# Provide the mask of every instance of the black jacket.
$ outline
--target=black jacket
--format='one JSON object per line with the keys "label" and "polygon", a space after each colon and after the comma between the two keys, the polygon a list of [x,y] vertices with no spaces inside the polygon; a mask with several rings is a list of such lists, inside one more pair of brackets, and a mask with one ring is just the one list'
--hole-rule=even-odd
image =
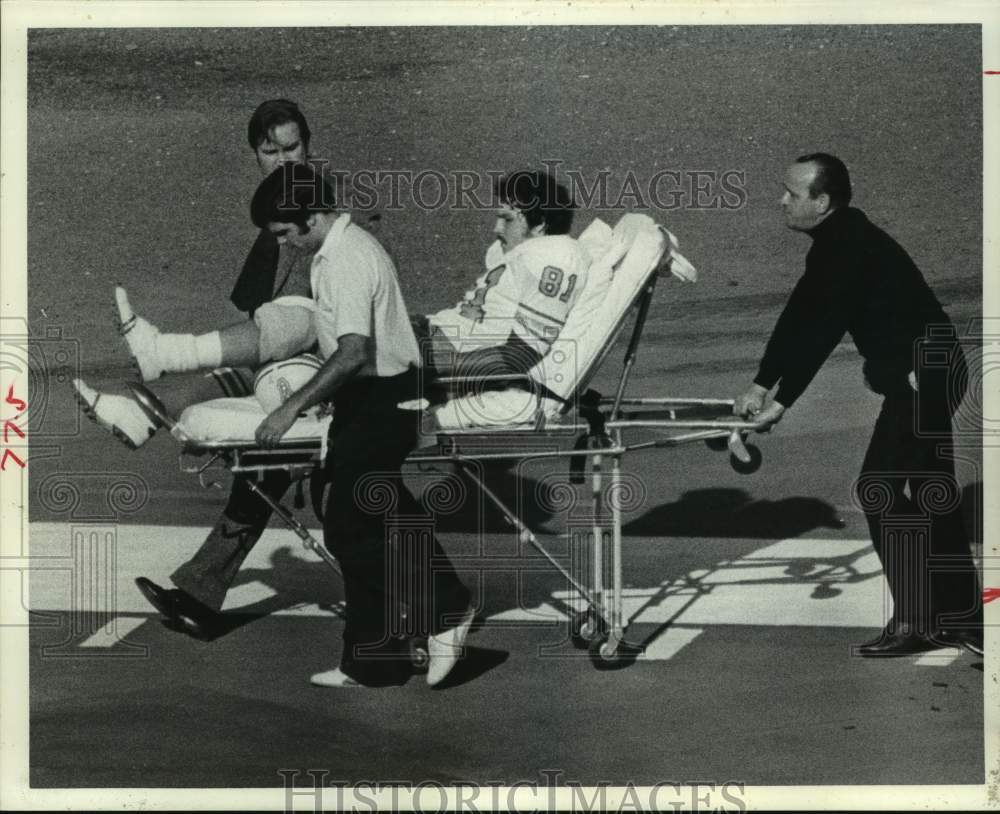
{"label": "black jacket", "polygon": [[273,295],[279,257],[279,245],[276,238],[267,230],[261,229],[245,260],[240,274],[236,282],[230,298],[233,303],[239,310],[247,312],[251,315],[261,305],[271,300]]}
{"label": "black jacket", "polygon": [[857,208],[845,208],[832,213],[809,233],[814,242],[806,258],[805,271],[793,290],[769,340],[755,382],[768,389],[780,383],[775,399],[788,408],[802,393],[846,332],[850,334],[865,361],[864,374],[872,390],[887,395],[911,392],[906,377],[915,368],[916,341],[926,336],[930,325],[952,330],[951,322],[915,264],[903,248]]}

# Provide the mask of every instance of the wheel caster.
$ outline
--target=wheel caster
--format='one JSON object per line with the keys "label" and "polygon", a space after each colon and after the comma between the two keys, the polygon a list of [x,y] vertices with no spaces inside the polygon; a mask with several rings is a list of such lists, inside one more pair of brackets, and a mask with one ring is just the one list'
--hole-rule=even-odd
{"label": "wheel caster", "polygon": [[704,442],[709,449],[718,452],[722,452],[726,450],[728,445],[728,436],[719,436],[706,439]]}
{"label": "wheel caster", "polygon": [[423,639],[410,639],[408,644],[410,659],[415,672],[421,674],[426,673],[429,665],[429,655],[427,642]]}
{"label": "wheel caster", "polygon": [[579,612],[572,617],[570,624],[571,640],[574,646],[579,649],[588,649],[595,640],[607,638],[607,625],[605,621],[592,607],[585,611]]}
{"label": "wheel caster", "polygon": [[746,462],[742,461],[733,454],[730,455],[730,463],[733,469],[737,472],[745,475],[754,473],[760,468],[762,461],[762,453],[758,447],[752,444],[747,444],[745,447],[750,456],[750,460]]}
{"label": "wheel caster", "polygon": [[634,663],[642,652],[643,648],[624,641],[619,641],[616,646],[612,646],[611,641],[605,637],[592,642],[589,649],[589,656],[594,668],[604,671],[622,669]]}

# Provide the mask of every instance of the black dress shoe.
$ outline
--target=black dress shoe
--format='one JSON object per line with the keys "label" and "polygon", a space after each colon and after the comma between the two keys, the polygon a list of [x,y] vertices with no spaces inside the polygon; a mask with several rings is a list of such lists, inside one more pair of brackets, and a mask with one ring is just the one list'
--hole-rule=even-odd
{"label": "black dress shoe", "polygon": [[940,642],[943,646],[958,647],[964,648],[975,655],[980,657],[984,656],[984,640],[982,628],[953,628],[949,629],[939,629],[932,634],[932,639],[936,642]]}
{"label": "black dress shoe", "polygon": [[852,648],[853,654],[862,657],[887,657],[915,655],[948,646],[947,644],[913,632],[904,631],[889,632],[885,629],[878,638]]}
{"label": "black dress shoe", "polygon": [[140,591],[150,604],[179,629],[196,638],[205,639],[210,637],[213,629],[217,626],[219,614],[180,589],[166,589],[143,577],[138,577],[135,582]]}

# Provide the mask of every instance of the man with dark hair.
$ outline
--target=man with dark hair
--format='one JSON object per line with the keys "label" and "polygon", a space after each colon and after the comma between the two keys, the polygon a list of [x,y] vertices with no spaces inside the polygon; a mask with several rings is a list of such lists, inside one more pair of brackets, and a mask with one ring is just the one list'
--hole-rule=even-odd
{"label": "man with dark hair", "polygon": [[[428,638],[429,665],[426,682],[433,686],[444,679],[456,662],[474,615],[465,589],[436,539],[420,540],[417,534],[402,533],[398,548],[390,548],[390,504],[396,505],[401,516],[420,512],[404,484],[399,468],[417,441],[418,413],[400,409],[398,403],[417,398],[419,353],[391,258],[370,234],[351,223],[350,215],[333,212],[332,195],[319,175],[306,165],[285,165],[262,182],[250,207],[255,225],[269,230],[278,241],[315,254],[310,272],[316,303],[315,317],[320,356],[325,360],[317,374],[264,419],[255,433],[263,447],[275,446],[303,412],[323,401],[333,401],[334,409],[329,439],[331,488],[324,514],[324,541],[341,565],[345,584],[346,618],[340,667],[312,676],[312,683],[325,687],[378,686],[405,683],[412,671],[407,646],[400,636],[398,607],[406,601],[408,623]],[[366,504],[365,495],[373,486],[394,496],[379,507]],[[410,596],[398,596],[402,586],[410,586]]]}
{"label": "man with dark hair", "polygon": [[572,222],[575,206],[568,190],[547,173],[539,171],[517,171],[499,179],[495,186],[496,196],[499,202],[517,209],[523,213],[530,229],[544,224],[546,234],[564,234],[569,232]]}
{"label": "man with dark hair", "polygon": [[311,138],[311,130],[305,117],[296,103],[286,99],[272,99],[261,103],[252,115],[247,130],[249,147],[258,154],[259,159],[263,157],[274,160],[274,166],[285,161],[301,161],[304,157],[298,152],[300,145],[308,155],[308,148]]}
{"label": "man with dark hair", "polygon": [[[256,364],[261,358],[281,358],[301,348],[289,349],[289,341],[299,342],[300,328],[311,326],[310,255],[290,246],[281,247],[269,230],[262,229],[248,254],[230,299],[251,317],[225,330],[182,341],[164,334],[172,358],[184,362],[183,370],[213,368],[228,358],[227,365]],[[142,576],[135,581],[145,597],[179,630],[200,638],[209,637],[217,630],[224,599],[246,556],[263,533],[273,510],[252,492],[242,477],[235,478],[225,509],[195,555],[170,576],[176,588],[166,589]],[[298,105],[283,98],[263,102],[252,114],[247,133],[256,162],[265,177],[286,162],[303,162],[308,159],[311,131]],[[90,418],[135,450],[158,429],[130,396],[96,392],[80,379],[73,382],[82,408]],[[214,398],[250,394],[249,384],[239,372],[225,367],[192,381],[189,377],[180,388],[159,393],[170,412],[176,414],[187,405]],[[149,335],[149,324],[133,315],[123,288],[117,292],[121,327],[130,346]],[[258,485],[278,500],[291,484],[285,473],[269,472]],[[151,369],[148,355],[135,354],[143,379],[157,378],[162,369]]]}
{"label": "man with dark hair", "polygon": [[568,191],[545,172],[519,171],[500,179],[495,187],[500,204],[493,232],[495,239],[486,253],[486,271],[456,306],[416,320],[414,324],[431,366],[439,373],[473,370],[480,374],[528,371],[547,353],[586,284],[589,259],[577,241],[569,236],[575,205]]}
{"label": "man with dark hair", "polygon": [[[982,655],[982,598],[959,508],[959,491],[948,447],[952,445],[951,419],[967,387],[966,363],[951,322],[906,251],[858,209],[849,207],[851,188],[848,171],[840,160],[823,152],[800,157],[787,171],[781,201],[788,228],[808,234],[813,241],[806,266],[774,328],[752,386],[735,400],[734,412],[771,429],[805,389],[845,333],[850,334],[863,358],[866,385],[884,398],[856,488],[894,602],[892,617],[879,637],[854,649],[861,656],[900,656],[956,644]],[[777,386],[773,399],[765,406],[766,395]],[[931,358],[948,360],[946,365],[928,363]]]}
{"label": "man with dark hair", "polygon": [[250,208],[252,222],[263,231],[268,230],[281,246],[285,244],[311,246],[312,241],[288,239],[269,228],[270,224],[277,222],[294,224],[299,230],[292,238],[309,235],[310,229],[309,224],[314,215],[332,213],[336,209],[333,191],[321,174],[306,166],[290,166],[280,168],[266,177],[260,184],[252,199]]}

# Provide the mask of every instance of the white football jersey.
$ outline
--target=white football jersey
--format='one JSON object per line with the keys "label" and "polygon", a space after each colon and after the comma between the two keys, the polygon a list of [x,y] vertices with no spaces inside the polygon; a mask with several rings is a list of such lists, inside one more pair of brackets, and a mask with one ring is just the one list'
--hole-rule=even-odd
{"label": "white football jersey", "polygon": [[497,240],[486,253],[486,271],[456,307],[436,314],[430,320],[447,332],[450,327],[458,340],[472,339],[477,346],[504,344],[512,332],[543,356],[564,325],[568,314],[585,286],[589,259],[576,240],[567,235],[543,236],[527,239],[506,254]]}

